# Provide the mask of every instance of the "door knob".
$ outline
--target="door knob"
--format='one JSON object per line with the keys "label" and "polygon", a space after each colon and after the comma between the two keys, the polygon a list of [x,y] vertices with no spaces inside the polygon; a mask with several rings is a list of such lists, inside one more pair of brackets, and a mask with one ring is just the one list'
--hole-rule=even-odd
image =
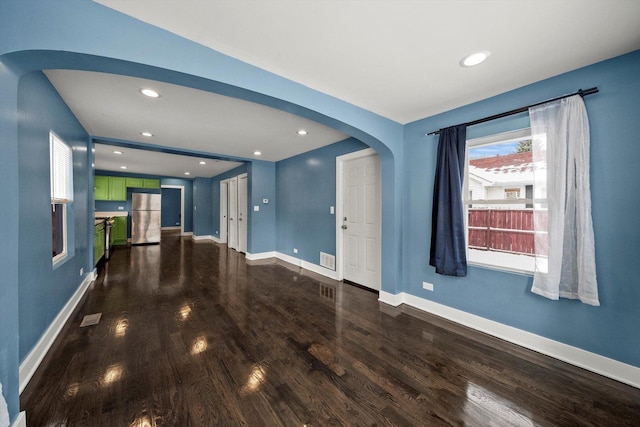
{"label": "door knob", "polygon": [[340,227],[345,230],[348,228],[346,224],[344,224]]}

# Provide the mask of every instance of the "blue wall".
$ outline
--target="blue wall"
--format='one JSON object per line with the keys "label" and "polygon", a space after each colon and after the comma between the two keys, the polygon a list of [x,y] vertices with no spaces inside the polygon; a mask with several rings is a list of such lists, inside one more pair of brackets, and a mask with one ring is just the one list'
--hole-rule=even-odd
{"label": "blue wall", "polygon": [[[277,251],[319,265],[320,251],[336,255],[336,216],[330,213],[330,206],[336,206],[336,157],[348,153],[368,148],[365,144],[351,138],[340,142],[278,162],[276,168],[277,208],[276,231],[277,229],[276,247]],[[293,248],[298,248],[298,253],[294,255]]]}
{"label": "blue wall", "polygon": [[[248,252],[252,254],[271,252],[274,250],[276,242],[276,204],[277,200],[276,191],[276,163],[263,161],[252,161],[249,167],[248,180],[248,215],[249,219],[248,236]],[[269,199],[269,203],[265,204],[262,202],[264,198]],[[254,211],[255,206],[259,206],[259,211]]]}
{"label": "blue wall", "polygon": [[212,192],[212,178],[195,178],[193,185],[193,236],[207,236],[213,234]]}
{"label": "blue wall", "polygon": [[[88,191],[91,174],[89,155],[89,136],[41,72],[34,72],[25,75],[20,79],[19,88],[18,109],[20,118],[18,131],[19,145],[19,185],[20,191],[19,240],[19,356],[22,362],[75,291],[84,277],[94,269],[89,261],[92,251],[93,221],[90,222]],[[50,196],[49,177],[49,132],[50,128],[73,149],[74,201],[68,208],[69,223],[70,255],[65,263],[52,269]],[[83,276],[79,274],[81,268],[85,270]]]}
{"label": "blue wall", "polygon": [[[640,198],[633,193],[640,180],[640,169],[637,164],[640,154],[640,50],[633,53],[527,86],[520,89],[410,124],[406,126],[405,180],[407,188],[403,206],[404,220],[403,234],[406,280],[403,288],[406,292],[630,364],[640,367],[640,265],[637,261],[640,232],[638,217]],[[591,129],[591,185],[596,247],[596,264],[601,307],[594,307],[568,300],[551,301],[530,293],[532,277],[471,267],[467,278],[456,278],[437,275],[428,265],[432,188],[437,142],[435,137],[424,137],[425,132],[483,117],[592,86],[599,86],[600,92],[585,98]],[[469,128],[468,138],[519,128],[528,125],[528,118],[525,114]],[[422,280],[436,284],[434,292],[424,291],[421,286]]]}
{"label": "blue wall", "polygon": [[170,188],[163,188],[161,191],[162,196],[161,211],[161,227],[173,227],[180,226],[182,218],[181,217],[181,193],[180,189]]}

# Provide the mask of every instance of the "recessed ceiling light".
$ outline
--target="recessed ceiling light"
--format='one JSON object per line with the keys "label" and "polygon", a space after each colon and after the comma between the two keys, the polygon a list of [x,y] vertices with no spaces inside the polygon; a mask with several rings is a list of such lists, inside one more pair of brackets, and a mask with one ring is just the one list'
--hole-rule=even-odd
{"label": "recessed ceiling light", "polygon": [[204,161],[200,161],[199,164],[202,165],[206,165],[206,162]]}
{"label": "recessed ceiling light", "polygon": [[190,172],[186,172],[183,174],[187,175],[190,175]]}
{"label": "recessed ceiling light", "polygon": [[309,133],[306,130],[302,129],[297,131],[297,134],[303,136],[303,135],[307,135]]}
{"label": "recessed ceiling light", "polygon": [[127,169],[127,166],[123,166],[125,165],[119,167],[122,169]]}
{"label": "recessed ceiling light", "polygon": [[152,137],[153,135],[152,133],[148,132],[141,132],[141,135],[147,137]]}
{"label": "recessed ceiling light", "polygon": [[148,88],[139,89],[141,90],[139,91],[144,95],[151,98],[159,98],[160,96],[160,94],[156,91]]}
{"label": "recessed ceiling light", "polygon": [[482,52],[477,52],[469,55],[465,57],[460,61],[460,65],[464,67],[471,67],[479,64],[485,61],[491,54],[489,51],[480,51]]}
{"label": "recessed ceiling light", "polygon": [[118,155],[122,155],[123,153],[123,152],[118,150],[114,150],[113,153]]}
{"label": "recessed ceiling light", "polygon": [[261,151],[257,151],[257,150],[252,153],[256,156],[260,156],[262,154]]}

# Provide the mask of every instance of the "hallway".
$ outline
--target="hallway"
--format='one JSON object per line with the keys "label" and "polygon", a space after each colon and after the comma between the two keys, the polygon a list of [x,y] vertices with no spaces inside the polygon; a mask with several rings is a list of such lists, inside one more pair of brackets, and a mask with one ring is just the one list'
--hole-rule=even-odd
{"label": "hallway", "polygon": [[[201,242],[165,233],[161,245],[125,247],[116,249],[21,396],[21,409],[27,411],[28,426],[280,426],[377,425],[419,426],[446,425],[634,425],[640,420],[639,390],[405,306],[394,308],[377,301],[377,294],[275,262],[246,262],[243,255],[211,242]],[[96,326],[79,327],[84,315],[102,312],[101,321]]]}

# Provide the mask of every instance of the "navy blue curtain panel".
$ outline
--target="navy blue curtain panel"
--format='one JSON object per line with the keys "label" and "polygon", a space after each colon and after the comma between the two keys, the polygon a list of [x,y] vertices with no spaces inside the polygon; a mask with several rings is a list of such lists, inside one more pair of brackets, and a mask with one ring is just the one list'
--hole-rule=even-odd
{"label": "navy blue curtain panel", "polygon": [[433,198],[432,227],[430,255],[430,265],[436,267],[436,273],[451,276],[467,276],[464,218],[464,212],[462,198],[462,189],[465,159],[466,125],[459,125],[440,130]]}

